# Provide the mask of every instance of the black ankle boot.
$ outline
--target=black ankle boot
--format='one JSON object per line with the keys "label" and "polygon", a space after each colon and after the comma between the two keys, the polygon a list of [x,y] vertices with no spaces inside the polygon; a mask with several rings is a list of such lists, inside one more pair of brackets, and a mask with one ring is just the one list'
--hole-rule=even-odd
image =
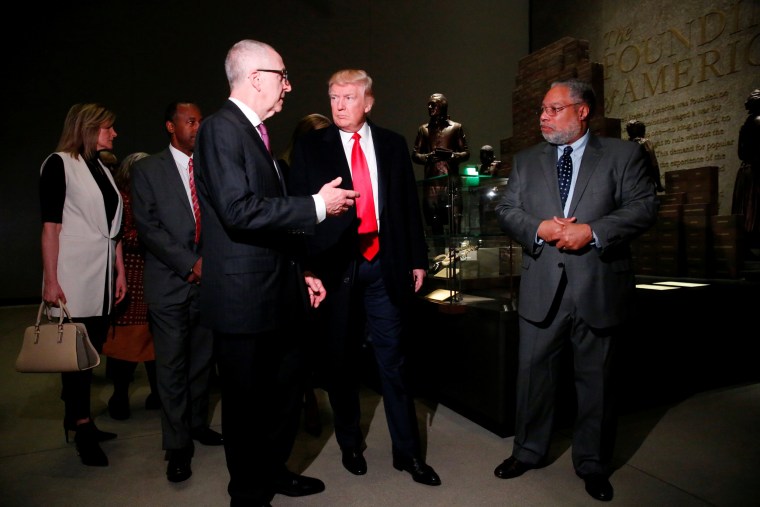
{"label": "black ankle boot", "polygon": [[83,464],[89,466],[98,466],[103,467],[109,464],[107,457],[100,447],[97,438],[97,429],[92,421],[77,425],[76,430],[75,442],[77,451]]}

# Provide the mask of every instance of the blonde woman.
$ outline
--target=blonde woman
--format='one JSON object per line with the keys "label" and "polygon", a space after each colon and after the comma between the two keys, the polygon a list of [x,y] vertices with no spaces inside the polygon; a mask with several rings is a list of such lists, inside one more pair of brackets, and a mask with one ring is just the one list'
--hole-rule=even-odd
{"label": "blonde woman", "polygon": [[[72,105],[67,115],[56,151],[45,159],[41,168],[40,189],[42,230],[41,241],[43,269],[43,301],[56,308],[61,300],[66,305],[73,320],[86,325],[90,339],[97,350],[101,352],[109,324],[109,316],[115,304],[119,303],[126,295],[126,282],[120,242],[117,238],[121,228],[122,200],[109,170],[99,159],[99,150],[113,150],[113,141],[117,136],[114,126],[115,114],[100,104],[89,103]],[[75,431],[76,448],[83,464],[91,466],[108,466],[108,459],[98,442],[115,438],[115,434],[98,430],[90,415],[90,392],[93,372],[88,370],[82,372],[62,373],[62,399],[65,405],[64,426],[67,442],[71,431]]]}

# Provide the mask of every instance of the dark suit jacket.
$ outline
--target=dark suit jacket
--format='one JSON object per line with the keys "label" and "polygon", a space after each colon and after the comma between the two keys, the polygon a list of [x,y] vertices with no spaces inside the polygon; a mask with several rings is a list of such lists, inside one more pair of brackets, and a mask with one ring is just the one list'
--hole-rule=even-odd
{"label": "dark suit jacket", "polygon": [[[378,170],[379,249],[384,282],[391,300],[400,304],[413,294],[412,268],[428,269],[428,258],[420,212],[418,193],[408,148],[404,137],[370,123]],[[311,195],[324,184],[338,176],[342,177],[341,188],[353,189],[350,169],[341,141],[338,128],[332,125],[326,128],[306,133],[295,146],[289,181],[291,193],[298,195]],[[322,222],[316,228],[316,234],[306,236],[310,252],[305,266],[323,280],[327,289],[327,298],[339,286],[346,274],[353,276],[349,268],[358,257],[358,225],[355,207],[342,216]]]}
{"label": "dark suit jacket", "polygon": [[316,223],[316,209],[312,197],[286,197],[272,158],[255,128],[235,104],[227,100],[219,111],[204,120],[198,133],[194,155],[194,168],[203,224],[201,241],[204,253],[201,304],[202,324],[218,332],[241,334],[259,333],[278,329],[291,315],[293,297],[306,298],[306,291],[295,257],[299,247],[296,235]]}
{"label": "dark suit jacket", "polygon": [[563,253],[549,244],[536,245],[534,240],[541,220],[563,216],[557,181],[557,148],[549,143],[542,143],[516,154],[503,200],[495,207],[501,228],[524,248],[518,308],[520,315],[533,322],[541,322],[547,317],[564,270],[567,275],[567,290],[575,300],[581,317],[592,327],[607,327],[620,324],[630,313],[635,281],[630,250],[630,241],[653,225],[657,217],[658,201],[640,148],[636,143],[591,135],[586,146],[569,210],[569,217],[577,217],[577,223],[588,223],[599,240],[597,247],[589,246],[578,252]]}
{"label": "dark suit jacket", "polygon": [[131,177],[132,205],[139,239],[146,248],[144,279],[145,300],[150,305],[170,305],[185,301],[194,286],[186,281],[192,267],[200,256],[198,245],[194,243],[195,223],[191,206],[172,154],[167,146],[165,150],[137,162],[133,168]]}

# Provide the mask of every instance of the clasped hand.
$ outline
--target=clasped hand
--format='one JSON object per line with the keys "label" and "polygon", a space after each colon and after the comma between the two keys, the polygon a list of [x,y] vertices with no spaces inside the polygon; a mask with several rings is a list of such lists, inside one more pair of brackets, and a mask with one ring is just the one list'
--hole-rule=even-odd
{"label": "clasped hand", "polygon": [[574,251],[579,250],[587,246],[593,239],[591,228],[588,224],[577,224],[577,217],[572,217],[564,218],[555,216],[550,220],[545,220],[540,223],[538,231],[538,236],[548,243],[563,251]]}
{"label": "clasped hand", "polygon": [[348,190],[339,188],[342,178],[338,177],[333,180],[325,184],[320,190],[318,194],[322,197],[325,203],[327,216],[331,216],[335,217],[343,214],[355,204],[355,199],[361,196],[359,193],[353,190]]}

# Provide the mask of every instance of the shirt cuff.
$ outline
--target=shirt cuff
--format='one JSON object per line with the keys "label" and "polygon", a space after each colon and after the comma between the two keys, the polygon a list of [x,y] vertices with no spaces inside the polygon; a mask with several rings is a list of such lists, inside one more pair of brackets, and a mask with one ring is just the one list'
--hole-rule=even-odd
{"label": "shirt cuff", "polygon": [[323,198],[318,194],[314,194],[312,197],[314,201],[316,210],[317,218],[317,222],[315,223],[320,223],[325,220],[326,216],[326,205]]}

